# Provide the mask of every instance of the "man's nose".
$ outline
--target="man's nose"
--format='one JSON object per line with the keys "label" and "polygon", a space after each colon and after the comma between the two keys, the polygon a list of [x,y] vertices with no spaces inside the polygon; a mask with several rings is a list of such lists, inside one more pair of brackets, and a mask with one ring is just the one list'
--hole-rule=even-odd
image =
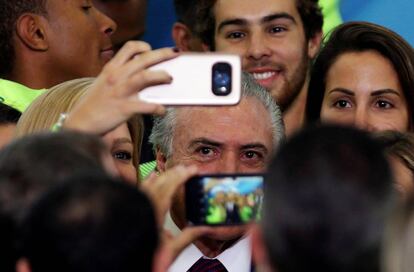
{"label": "man's nose", "polygon": [[217,172],[230,174],[232,173],[236,173],[239,172],[239,162],[237,154],[231,153],[230,154],[226,154],[223,156],[219,165],[219,171]]}
{"label": "man's nose", "polygon": [[101,11],[97,10],[100,21],[100,31],[108,36],[110,36],[116,31],[117,27],[117,25],[115,21],[114,21],[109,17],[103,13]]}
{"label": "man's nose", "polygon": [[271,54],[271,50],[268,46],[268,43],[266,42],[266,38],[264,34],[259,32],[252,32],[250,36],[250,37],[247,54],[248,54],[248,58],[255,60],[262,60],[262,59],[270,56]]}

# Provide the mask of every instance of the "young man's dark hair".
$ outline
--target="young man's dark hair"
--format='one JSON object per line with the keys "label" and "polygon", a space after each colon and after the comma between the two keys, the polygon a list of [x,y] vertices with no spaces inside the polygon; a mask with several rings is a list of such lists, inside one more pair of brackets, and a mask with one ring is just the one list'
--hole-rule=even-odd
{"label": "young man's dark hair", "polygon": [[106,272],[151,271],[153,257],[158,243],[158,232],[153,211],[149,200],[143,193],[117,180],[103,175],[86,174],[73,177],[50,191],[41,198],[39,202],[34,205],[23,224],[24,228],[22,234],[22,255],[27,258],[31,272],[46,272],[50,271],[73,272],[89,272],[93,271]]}
{"label": "young man's dark hair", "polygon": [[15,124],[17,123],[21,115],[21,113],[17,110],[7,105],[0,102],[0,126],[2,125]]}
{"label": "young man's dark hair", "polygon": [[174,5],[176,16],[177,21],[181,22],[188,26],[189,29],[193,32],[195,32],[195,28],[196,18],[195,13],[196,13],[199,2],[198,0],[174,0]]}
{"label": "young man's dark hair", "polygon": [[7,210],[16,216],[16,219],[21,218],[22,214],[33,200],[37,196],[52,185],[63,180],[67,177],[78,171],[94,170],[100,170],[104,171],[103,162],[103,158],[107,148],[101,140],[97,136],[65,131],[67,132],[40,134],[36,134],[16,140],[0,151],[0,211]]}
{"label": "young man's dark hair", "polygon": [[[9,217],[0,213],[0,225],[2,233],[6,233],[9,235],[2,236],[2,244],[7,246],[3,248],[0,245],[0,268],[3,268],[2,271],[14,271],[14,261],[10,262],[6,260],[15,260],[14,251],[10,250],[11,249],[6,247],[13,244],[13,237],[15,237],[14,233],[14,227],[13,220]],[[15,109],[4,104],[0,102],[0,126],[5,126],[17,123],[21,115],[21,113]]]}
{"label": "young man's dark hair", "polygon": [[16,22],[20,16],[24,13],[28,12],[33,13],[42,14],[46,13],[45,6],[46,0],[0,0],[0,70],[0,77],[4,78],[8,76],[11,72],[13,68],[15,54],[14,47],[13,36],[15,32]]}
{"label": "young man's dark hair", "polygon": [[265,245],[272,268],[280,272],[322,271],[327,272],[378,272],[381,260],[379,251],[386,218],[392,204],[393,192],[391,172],[380,146],[366,133],[355,129],[331,126],[308,129],[293,137],[281,148],[270,165],[265,185],[265,200],[262,226]]}
{"label": "young man's dark hair", "polygon": [[107,149],[103,142],[97,136],[82,134],[74,132],[55,133],[34,135],[22,138],[10,144],[0,151],[0,230],[0,263],[0,271],[14,271],[16,257],[14,247],[16,228],[32,203],[45,191],[50,187],[78,171],[105,171],[101,161]]}
{"label": "young man's dark hair", "polygon": [[176,17],[177,21],[173,24],[172,29],[172,36],[176,47],[183,51],[202,51],[204,50],[201,39],[197,35],[195,26],[197,21],[196,14],[198,7],[200,3],[198,0],[174,0],[174,5]]}
{"label": "young man's dark hair", "polygon": [[[213,10],[217,0],[198,0],[198,6],[196,15],[195,30],[202,40],[211,50],[215,50],[214,38],[215,32],[215,17]],[[306,39],[308,40],[322,30],[323,20],[323,16],[317,0],[295,0],[297,9],[301,17],[305,32]]]}

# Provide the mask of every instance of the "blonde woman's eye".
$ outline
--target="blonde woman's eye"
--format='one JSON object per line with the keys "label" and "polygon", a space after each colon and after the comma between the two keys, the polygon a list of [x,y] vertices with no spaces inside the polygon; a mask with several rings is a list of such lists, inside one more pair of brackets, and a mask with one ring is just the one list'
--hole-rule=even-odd
{"label": "blonde woman's eye", "polygon": [[130,152],[124,151],[113,152],[113,157],[118,160],[126,161],[130,161],[132,158],[132,154]]}

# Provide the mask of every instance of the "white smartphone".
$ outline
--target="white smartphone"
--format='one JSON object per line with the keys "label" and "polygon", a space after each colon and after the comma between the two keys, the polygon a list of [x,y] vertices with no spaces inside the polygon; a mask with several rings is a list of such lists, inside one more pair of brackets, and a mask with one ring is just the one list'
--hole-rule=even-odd
{"label": "white smartphone", "polygon": [[173,80],[171,84],[165,84],[149,87],[139,92],[139,98],[144,101],[166,105],[232,105],[236,104],[240,101],[241,81],[241,61],[239,55],[212,53],[184,53],[173,59],[160,63],[149,68],[153,70],[163,70],[172,76]]}

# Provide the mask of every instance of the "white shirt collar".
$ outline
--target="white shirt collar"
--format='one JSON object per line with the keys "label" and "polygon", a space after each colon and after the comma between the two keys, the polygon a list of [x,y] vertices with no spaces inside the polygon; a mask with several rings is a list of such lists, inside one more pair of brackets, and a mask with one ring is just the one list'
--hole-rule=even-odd
{"label": "white shirt collar", "polygon": [[[219,260],[229,272],[250,272],[251,268],[251,254],[250,237],[244,237],[231,247],[227,249],[220,254],[215,259]],[[180,272],[187,271],[196,262],[200,259],[203,255],[199,249],[195,245],[191,244],[179,255],[175,261],[168,270],[168,272]]]}
{"label": "white shirt collar", "polygon": [[216,257],[226,268],[230,272],[251,272],[251,244],[250,235],[242,238],[234,245],[226,250]]}
{"label": "white shirt collar", "polygon": [[[248,236],[242,238],[231,247],[222,252],[221,254],[216,257],[226,268],[230,272],[251,272],[251,252],[250,237]],[[195,245],[191,244],[181,253],[170,267],[168,272],[181,272],[186,271],[196,262],[200,259],[203,255],[199,249]]]}
{"label": "white shirt collar", "polygon": [[[251,243],[250,236],[245,236],[247,237],[243,237],[232,246],[224,251],[214,259],[218,259],[226,268],[228,272],[251,272]],[[167,272],[179,272],[188,271],[189,268],[203,256],[202,252],[193,244],[191,244],[181,252],[181,253],[170,267]],[[170,214],[168,212],[164,226],[167,230],[171,231],[174,236],[180,233],[179,229],[174,223],[172,219]]]}

